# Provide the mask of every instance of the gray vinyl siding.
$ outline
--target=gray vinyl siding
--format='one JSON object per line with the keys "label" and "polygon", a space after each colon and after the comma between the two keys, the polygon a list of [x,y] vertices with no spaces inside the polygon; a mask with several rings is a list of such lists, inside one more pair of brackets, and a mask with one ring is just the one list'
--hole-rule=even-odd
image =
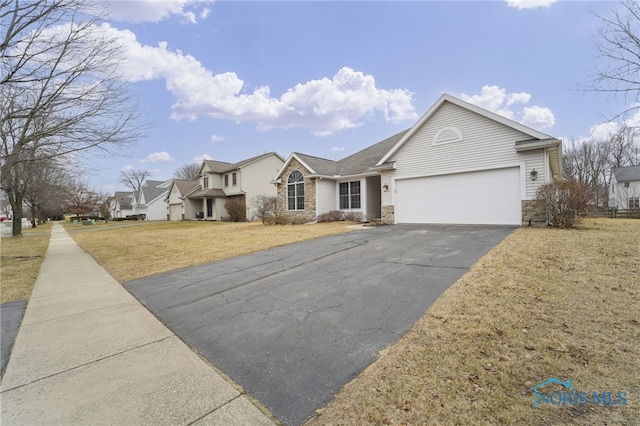
{"label": "gray vinyl siding", "polygon": [[333,210],[338,210],[337,202],[336,181],[325,179],[316,180],[316,211],[318,216]]}
{"label": "gray vinyl siding", "polygon": [[[524,161],[527,173],[534,167],[538,173],[537,182],[531,182],[527,175],[525,198],[530,199],[535,198],[536,189],[545,181],[544,149],[518,153],[515,149],[515,141],[531,139],[529,135],[448,102],[444,103],[430,118],[389,160],[396,162],[396,170],[383,172],[382,184],[392,185],[392,180],[410,177],[444,174],[462,171],[488,169],[498,167],[513,166]],[[433,137],[441,128],[450,126],[457,127],[463,133],[463,140],[433,146]],[[382,204],[392,204],[392,191],[383,194]]]}

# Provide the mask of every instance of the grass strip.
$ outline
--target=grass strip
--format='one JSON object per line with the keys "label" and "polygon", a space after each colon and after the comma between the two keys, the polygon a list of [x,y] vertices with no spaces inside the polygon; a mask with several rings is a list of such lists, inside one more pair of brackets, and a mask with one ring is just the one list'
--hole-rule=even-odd
{"label": "grass strip", "polygon": [[50,237],[51,224],[43,224],[34,229],[30,228],[23,229],[23,235],[18,237],[7,236],[0,238],[0,303],[29,299],[32,290],[35,283],[49,243]]}

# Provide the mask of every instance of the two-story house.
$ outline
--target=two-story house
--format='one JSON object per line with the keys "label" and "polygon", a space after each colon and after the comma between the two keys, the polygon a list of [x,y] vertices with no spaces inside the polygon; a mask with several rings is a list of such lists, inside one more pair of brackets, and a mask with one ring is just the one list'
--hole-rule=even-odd
{"label": "two-story house", "polygon": [[169,190],[166,201],[169,205],[168,220],[194,219],[215,220],[222,220],[228,215],[225,205],[228,199],[237,198],[244,200],[246,207],[246,219],[251,220],[255,218],[255,210],[252,204],[253,199],[260,195],[276,196],[276,189],[271,183],[271,179],[284,163],[284,159],[275,152],[271,152],[234,163],[211,160],[204,160],[199,171],[199,182],[189,190],[188,185],[193,185],[193,181],[181,181],[175,180]]}
{"label": "two-story house", "polygon": [[123,218],[133,214],[133,209],[132,204],[134,196],[134,193],[129,191],[116,191],[110,206],[111,206],[111,218]]}
{"label": "two-story house", "polygon": [[609,189],[609,207],[615,207],[619,209],[640,209],[640,165],[634,166],[611,168],[611,173]]}

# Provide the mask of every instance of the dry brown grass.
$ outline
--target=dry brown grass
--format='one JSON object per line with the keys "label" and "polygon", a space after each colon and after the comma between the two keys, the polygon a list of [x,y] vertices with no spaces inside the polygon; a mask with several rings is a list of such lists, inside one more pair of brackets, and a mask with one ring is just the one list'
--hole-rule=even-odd
{"label": "dry brown grass", "polygon": [[23,229],[23,237],[0,237],[0,304],[29,298],[45,255],[49,243],[51,224],[44,224],[34,229],[28,228]]}
{"label": "dry brown grass", "polygon": [[[640,220],[585,220],[578,230],[520,228],[483,258],[441,297],[400,341],[383,352],[378,360],[344,388],[327,407],[309,421],[308,425],[415,424],[518,424],[551,425],[638,424],[640,419]],[[533,406],[532,387],[551,377],[570,381],[578,391],[627,391],[627,406]],[[546,392],[563,390],[552,385]]]}
{"label": "dry brown grass", "polygon": [[80,227],[67,226],[67,230],[79,245],[90,254],[120,283],[159,273],[233,257],[291,243],[349,231],[344,222],[307,225],[289,225],[267,226],[257,223],[237,223],[190,221],[183,222],[142,222],[135,224],[122,224],[122,222],[111,222],[107,225]]}

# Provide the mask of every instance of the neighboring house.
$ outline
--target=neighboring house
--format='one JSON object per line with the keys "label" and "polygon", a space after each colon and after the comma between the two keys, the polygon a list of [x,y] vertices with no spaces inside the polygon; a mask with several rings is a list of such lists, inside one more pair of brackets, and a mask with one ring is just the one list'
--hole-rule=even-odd
{"label": "neighboring house", "polygon": [[133,209],[132,204],[134,192],[116,191],[111,205],[111,218],[123,218],[129,215],[133,215]]}
{"label": "neighboring house", "polygon": [[333,210],[359,213],[369,219],[380,219],[384,223],[525,224],[532,222],[544,223],[546,219],[535,208],[536,191],[541,185],[561,178],[561,141],[531,128],[448,95],[443,95],[412,127],[339,161],[334,161],[298,153],[292,153],[272,182],[278,186],[278,210],[283,214],[312,222],[321,214]]}
{"label": "neighboring house", "polygon": [[[245,219],[255,220],[255,209],[252,205],[254,198],[260,195],[276,196],[276,189],[270,181],[272,176],[284,165],[284,159],[275,152],[271,152],[244,160],[236,163],[232,163],[210,160],[204,160],[200,169],[198,185],[185,193],[176,184],[171,188],[168,199],[171,221],[178,215],[178,205],[180,205],[180,217],[186,219],[221,220],[227,216],[225,205],[226,201],[233,198],[238,198],[244,200],[246,204]],[[175,188],[176,194],[172,193]],[[180,199],[181,203],[176,202]]]}
{"label": "neighboring house", "polygon": [[165,201],[167,204],[167,220],[174,221],[183,220],[189,217],[193,217],[195,213],[186,211],[185,195],[197,189],[201,188],[200,180],[188,180],[174,179],[169,188],[168,192],[165,196]]}
{"label": "neighboring house", "polygon": [[146,180],[140,191],[136,193],[137,197],[135,198],[132,206],[134,214],[142,216],[147,220],[167,220],[167,206],[165,199],[168,193],[172,181],[162,181]]}
{"label": "neighboring house", "polygon": [[635,166],[612,168],[611,172],[609,190],[609,207],[615,207],[619,209],[640,209],[640,165]]}

